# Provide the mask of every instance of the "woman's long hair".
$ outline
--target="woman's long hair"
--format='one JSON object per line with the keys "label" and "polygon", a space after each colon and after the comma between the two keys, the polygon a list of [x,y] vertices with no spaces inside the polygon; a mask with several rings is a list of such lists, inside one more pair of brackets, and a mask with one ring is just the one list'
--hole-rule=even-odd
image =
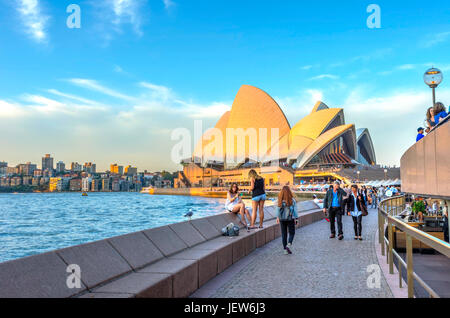
{"label": "woman's long hair", "polygon": [[[233,183],[230,188],[229,191],[230,194],[235,194],[239,192],[239,188],[237,184],[238,183]],[[235,185],[236,186],[236,190],[234,193],[233,189]]]}
{"label": "woman's long hair", "polygon": [[435,105],[434,109],[435,115],[436,115],[443,111],[446,111],[446,109],[444,105],[440,102],[437,102]]}
{"label": "woman's long hair", "polygon": [[255,179],[253,180],[261,179],[261,178],[254,169],[253,169],[249,171],[248,176],[249,179]]}
{"label": "woman's long hair", "polygon": [[431,115],[431,111],[433,108],[434,107],[430,107],[427,111],[426,116],[428,120],[431,120],[432,116]]}
{"label": "woman's long hair", "polygon": [[283,202],[285,202],[287,206],[292,206],[293,202],[293,195],[291,190],[289,186],[284,186],[280,192],[278,196],[278,206],[281,208],[283,206]]}

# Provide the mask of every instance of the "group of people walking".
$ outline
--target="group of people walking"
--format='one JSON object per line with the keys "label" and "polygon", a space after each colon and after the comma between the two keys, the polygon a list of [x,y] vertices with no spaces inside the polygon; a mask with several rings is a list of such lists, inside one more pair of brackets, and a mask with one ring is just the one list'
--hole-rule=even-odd
{"label": "group of people walking", "polygon": [[[331,232],[330,239],[337,238],[342,241],[344,237],[342,218],[346,213],[353,218],[355,236],[355,240],[363,241],[362,230],[363,217],[367,215],[367,206],[368,198],[371,198],[372,206],[376,205],[377,199],[376,193],[367,189],[359,189],[357,185],[352,185],[349,192],[340,187],[340,182],[336,181],[329,189],[326,194],[323,204],[323,211],[327,216],[330,222],[330,228]],[[250,185],[250,190],[252,194],[252,213],[249,212],[244,203],[237,183],[232,184],[227,194],[226,209],[232,213],[240,214],[241,218],[241,223],[249,230],[257,228],[255,225],[259,211],[259,228],[263,228],[264,216],[264,206],[267,198],[265,188],[265,181],[254,169],[249,172]],[[281,228],[281,233],[283,248],[285,254],[293,254],[291,249],[295,234],[295,229],[298,222],[298,215],[295,197],[289,186],[284,186],[278,196],[278,200],[276,208],[277,212],[277,222]],[[337,234],[336,231],[336,222],[337,224]]]}
{"label": "group of people walking", "polygon": [[349,193],[340,188],[340,181],[335,181],[332,187],[327,192],[324,199],[323,212],[327,215],[330,222],[330,228],[331,232],[330,239],[336,238],[336,222],[338,231],[337,238],[342,241],[344,237],[342,218],[346,213],[353,218],[355,237],[353,239],[363,241],[362,232],[362,220],[363,216],[367,215],[367,193],[359,190],[358,185],[352,185]]}

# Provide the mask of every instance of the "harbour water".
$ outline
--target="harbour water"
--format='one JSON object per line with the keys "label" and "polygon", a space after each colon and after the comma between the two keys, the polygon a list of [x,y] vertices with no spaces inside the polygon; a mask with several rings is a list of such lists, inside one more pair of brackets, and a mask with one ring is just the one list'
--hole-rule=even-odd
{"label": "harbour water", "polygon": [[225,200],[219,199],[182,196],[153,196],[136,193],[89,193],[89,197],[82,197],[80,193],[31,193],[29,194],[0,194],[0,262],[37,254],[52,250],[71,246],[174,223],[185,221],[184,215],[191,209],[194,213],[193,219],[207,216],[223,212]]}

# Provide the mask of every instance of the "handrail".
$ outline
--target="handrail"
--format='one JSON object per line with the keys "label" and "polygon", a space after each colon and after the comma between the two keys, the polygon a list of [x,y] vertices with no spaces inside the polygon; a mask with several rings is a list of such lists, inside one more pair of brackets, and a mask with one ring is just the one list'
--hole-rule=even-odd
{"label": "handrail", "polygon": [[[386,256],[390,274],[394,274],[393,268],[394,264],[394,257],[398,259],[399,287],[402,288],[402,266],[407,269],[408,297],[414,299],[414,281],[417,281],[428,293],[432,298],[437,298],[440,296],[418,276],[413,269],[413,258],[412,237],[425,244],[431,248],[450,258],[450,244],[415,228],[400,220],[394,217],[405,212],[405,196],[398,196],[383,200],[379,206],[378,220],[379,222],[379,242],[381,245],[382,256]],[[393,226],[405,233],[406,243],[406,263],[393,248]],[[385,238],[385,226],[387,220],[388,238]],[[389,253],[386,255],[386,247]]]}

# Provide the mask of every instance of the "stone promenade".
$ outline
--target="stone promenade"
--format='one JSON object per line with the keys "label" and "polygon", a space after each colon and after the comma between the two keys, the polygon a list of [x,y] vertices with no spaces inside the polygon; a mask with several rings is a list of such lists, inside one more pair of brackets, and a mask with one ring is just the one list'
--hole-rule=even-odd
{"label": "stone promenade", "polygon": [[389,298],[393,296],[381,272],[381,288],[370,289],[367,285],[369,274],[366,269],[373,264],[378,264],[374,242],[377,229],[377,210],[369,210],[369,215],[363,219],[363,235],[364,241],[355,241],[352,218],[348,216],[343,217],[345,240],[329,239],[329,223],[325,220],[304,227],[297,230],[293,248],[293,255],[284,255],[280,238],[257,250],[225,271],[198,290],[192,297],[250,298],[329,298],[333,297],[342,298]]}

